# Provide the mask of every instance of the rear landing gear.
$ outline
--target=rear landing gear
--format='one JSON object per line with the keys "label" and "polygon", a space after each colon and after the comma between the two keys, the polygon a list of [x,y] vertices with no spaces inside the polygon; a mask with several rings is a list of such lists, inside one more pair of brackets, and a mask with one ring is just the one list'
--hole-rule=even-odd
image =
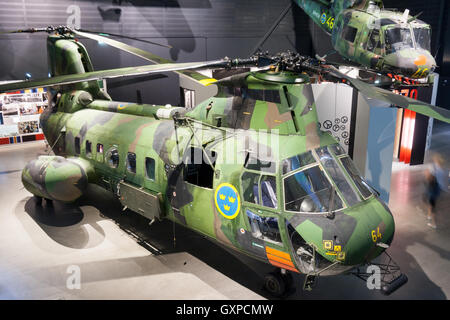
{"label": "rear landing gear", "polygon": [[53,200],[48,199],[38,196],[35,195],[33,196],[36,206],[42,206],[43,204],[43,200],[47,201],[46,202],[46,206],[49,207],[53,207]]}
{"label": "rear landing gear", "polygon": [[264,286],[265,290],[269,292],[273,296],[281,298],[285,297],[291,294],[295,291],[293,287],[293,278],[291,274],[283,270],[278,269],[278,270],[267,274],[264,278]]}

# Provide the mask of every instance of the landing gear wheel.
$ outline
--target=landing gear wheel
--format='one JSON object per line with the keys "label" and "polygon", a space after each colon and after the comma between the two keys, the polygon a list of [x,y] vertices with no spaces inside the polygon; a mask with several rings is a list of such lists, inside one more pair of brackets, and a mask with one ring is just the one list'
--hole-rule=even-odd
{"label": "landing gear wheel", "polygon": [[267,274],[264,279],[264,288],[272,295],[278,297],[282,297],[286,292],[288,287],[286,282],[287,278],[281,275],[281,273],[277,272],[272,272],[268,274]]}

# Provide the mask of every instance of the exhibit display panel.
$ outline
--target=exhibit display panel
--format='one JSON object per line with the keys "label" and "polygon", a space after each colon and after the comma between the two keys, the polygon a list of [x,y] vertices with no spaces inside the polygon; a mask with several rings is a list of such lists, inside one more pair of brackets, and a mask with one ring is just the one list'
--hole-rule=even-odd
{"label": "exhibit display panel", "polygon": [[20,143],[30,141],[43,140],[44,136],[41,129],[39,117],[47,105],[47,88],[35,88],[37,89],[23,90],[8,93],[0,94],[0,144],[9,144]]}

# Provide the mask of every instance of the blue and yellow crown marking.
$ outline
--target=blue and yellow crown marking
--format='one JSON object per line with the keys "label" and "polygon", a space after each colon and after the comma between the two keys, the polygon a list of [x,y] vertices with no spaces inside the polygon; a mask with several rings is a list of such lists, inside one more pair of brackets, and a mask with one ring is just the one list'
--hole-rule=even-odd
{"label": "blue and yellow crown marking", "polygon": [[240,199],[237,191],[235,187],[228,183],[221,183],[217,188],[215,192],[215,204],[218,210],[225,218],[229,219],[233,219],[239,214],[240,208]]}

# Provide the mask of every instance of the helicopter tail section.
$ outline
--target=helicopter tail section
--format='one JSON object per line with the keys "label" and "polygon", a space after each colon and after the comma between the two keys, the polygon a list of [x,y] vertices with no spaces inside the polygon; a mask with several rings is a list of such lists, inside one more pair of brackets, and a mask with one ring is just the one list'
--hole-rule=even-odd
{"label": "helicopter tail section", "polygon": [[[47,47],[49,70],[50,77],[78,74],[81,74],[94,71],[92,64],[86,49],[83,44],[82,44],[72,37],[56,35],[50,35],[47,39]],[[67,85],[62,85],[55,89],[60,92],[64,92],[76,90],[81,90],[89,92],[94,98],[111,100],[110,98],[101,91],[97,81],[88,81],[75,84]]]}
{"label": "helicopter tail section", "polygon": [[362,9],[366,8],[372,3],[381,8],[384,6],[381,0],[333,0],[335,1],[327,0],[294,0],[295,3],[319,26],[330,35],[333,29],[335,20],[341,12],[347,9]]}
{"label": "helicopter tail section", "polygon": [[330,35],[333,28],[334,20],[334,15],[332,10],[332,6],[330,1],[322,0],[295,0],[295,2],[312,20],[326,32]]}

